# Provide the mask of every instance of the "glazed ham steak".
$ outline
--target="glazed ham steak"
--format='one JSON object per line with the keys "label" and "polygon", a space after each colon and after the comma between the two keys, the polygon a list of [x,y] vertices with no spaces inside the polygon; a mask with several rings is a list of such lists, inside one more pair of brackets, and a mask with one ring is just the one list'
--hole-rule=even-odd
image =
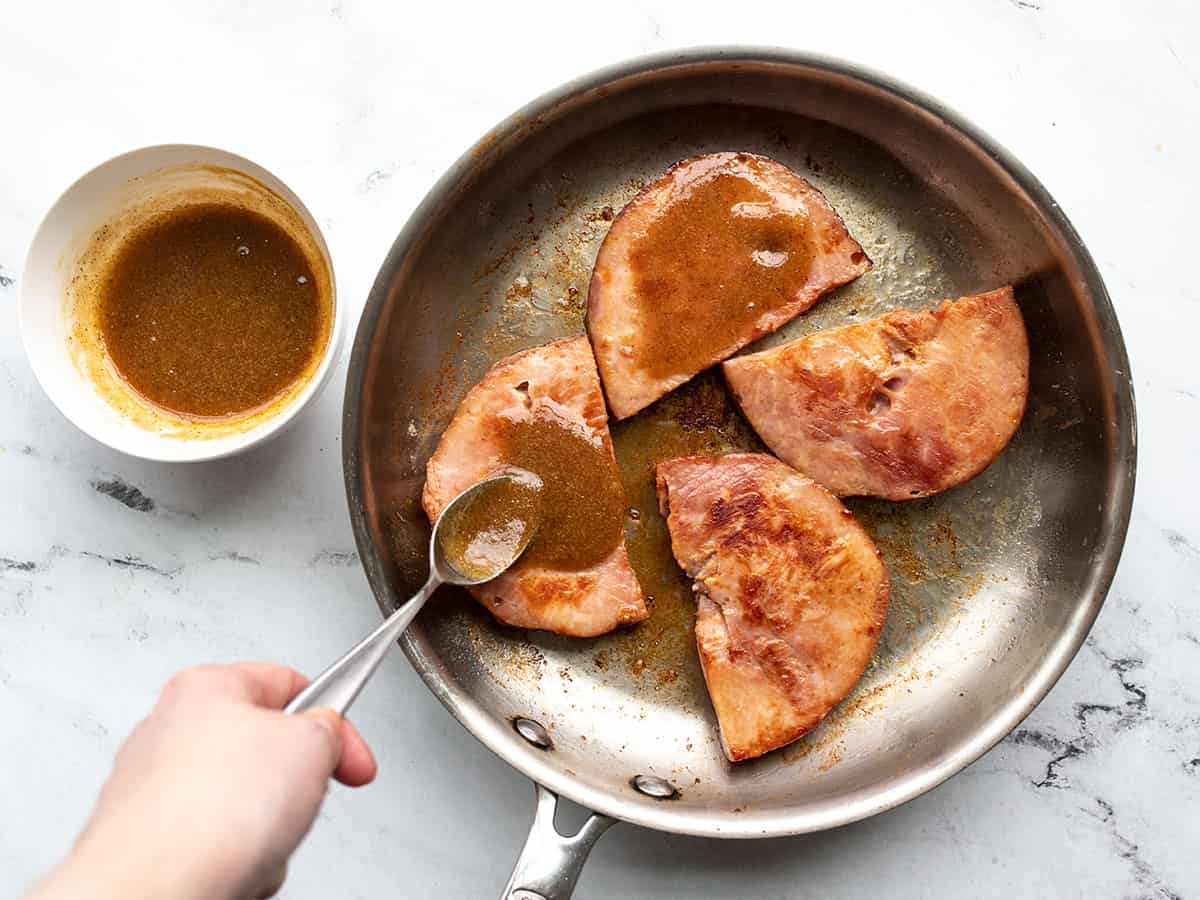
{"label": "glazed ham steak", "polygon": [[772,332],[814,304],[822,294],[863,274],[872,264],[829,203],[814,187],[783,165],[766,157],[745,153],[723,152],[682,160],[639,193],[616,218],[599,251],[588,293],[587,325],[610,409],[617,419],[626,418],[755,339]]}
{"label": "glazed ham steak", "polygon": [[896,501],[928,496],[970,479],[984,469],[1003,449],[1021,422],[1028,389],[1029,352],[1024,324],[1010,287],[942,304],[937,310],[921,312],[901,310],[864,323],[818,332],[779,347],[729,360],[723,366],[726,382],[747,418],[774,454],[839,495],[871,495]]}
{"label": "glazed ham steak", "polygon": [[648,616],[643,595],[626,553],[623,528],[626,506],[607,425],[607,415],[591,349],[585,336],[526,350],[498,362],[464,398],[427,465],[423,504],[431,523],[459,492],[501,468],[513,466],[533,472],[542,480],[541,525],[529,548],[505,574],[471,591],[498,620],[511,625],[583,637],[598,635]]}
{"label": "glazed ham steak", "polygon": [[696,635],[700,658],[727,757],[733,762],[759,756],[807,733],[851,690],[869,661],[884,621],[889,598],[886,569],[871,538],[833,495],[811,480],[766,454],[739,453],[713,457],[687,457],[664,461],[656,467],[661,510],[666,515],[674,556],[693,581],[697,599]]}

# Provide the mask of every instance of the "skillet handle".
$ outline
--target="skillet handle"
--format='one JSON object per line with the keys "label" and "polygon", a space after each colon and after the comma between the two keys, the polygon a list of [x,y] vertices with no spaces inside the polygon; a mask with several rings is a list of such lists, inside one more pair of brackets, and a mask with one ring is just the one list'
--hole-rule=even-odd
{"label": "skillet handle", "polygon": [[558,832],[554,822],[559,796],[539,784],[535,784],[537,799],[535,815],[527,840],[500,900],[569,900],[590,850],[599,838],[616,820],[594,812],[574,836],[565,836]]}

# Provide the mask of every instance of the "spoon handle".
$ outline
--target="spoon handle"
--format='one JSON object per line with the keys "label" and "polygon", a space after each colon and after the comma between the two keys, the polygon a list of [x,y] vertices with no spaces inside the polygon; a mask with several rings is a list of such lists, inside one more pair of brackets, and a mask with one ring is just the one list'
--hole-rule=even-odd
{"label": "spoon handle", "polygon": [[284,712],[292,714],[315,708],[329,708],[341,715],[349,708],[378,667],[385,655],[442,582],[432,573],[424,586],[407,602],[400,606],[376,629],[318,676],[286,706]]}

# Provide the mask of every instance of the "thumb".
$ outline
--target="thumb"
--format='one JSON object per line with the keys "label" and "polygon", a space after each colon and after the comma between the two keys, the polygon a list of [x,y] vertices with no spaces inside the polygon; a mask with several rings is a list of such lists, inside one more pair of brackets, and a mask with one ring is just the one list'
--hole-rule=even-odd
{"label": "thumb", "polygon": [[337,766],[342,754],[343,742],[343,718],[331,708],[313,708],[302,713],[301,717],[317,725],[327,751],[328,768],[331,773]]}

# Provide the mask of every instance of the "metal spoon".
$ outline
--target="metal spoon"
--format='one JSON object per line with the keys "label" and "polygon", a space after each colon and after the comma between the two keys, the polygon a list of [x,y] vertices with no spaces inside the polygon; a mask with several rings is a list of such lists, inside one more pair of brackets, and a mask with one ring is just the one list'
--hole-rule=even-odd
{"label": "metal spoon", "polygon": [[339,714],[344,714],[376,670],[387,652],[441,584],[468,586],[481,584],[503,573],[521,556],[536,532],[536,524],[525,529],[518,542],[512,545],[511,555],[488,561],[495,563],[487,570],[474,573],[483,577],[470,577],[457,570],[445,553],[443,541],[449,532],[459,525],[462,513],[471,503],[508,482],[529,484],[530,474],[515,470],[492,475],[461,492],[443,509],[433,528],[430,547],[430,574],[422,588],[408,601],[400,606],[374,631],[324,671],[291,701],[285,709],[286,713],[298,713],[317,707],[332,709]]}

